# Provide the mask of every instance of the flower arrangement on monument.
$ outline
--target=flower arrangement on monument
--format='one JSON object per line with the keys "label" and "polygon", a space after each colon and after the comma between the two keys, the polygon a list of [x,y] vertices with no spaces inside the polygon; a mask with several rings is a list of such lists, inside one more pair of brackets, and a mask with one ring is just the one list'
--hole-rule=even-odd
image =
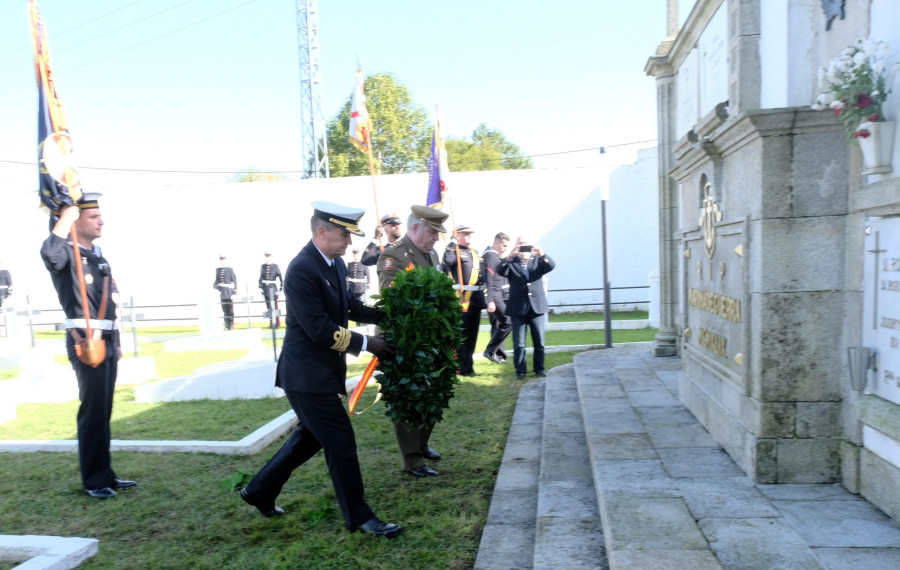
{"label": "flower arrangement on monument", "polygon": [[831,60],[827,66],[820,69],[819,76],[819,83],[823,90],[811,107],[816,110],[831,109],[843,122],[848,139],[852,140],[871,136],[872,123],[887,121],[881,108],[890,93],[885,75],[885,60],[890,52],[889,43],[865,37],[858,39],[851,45],[842,51],[840,57]]}

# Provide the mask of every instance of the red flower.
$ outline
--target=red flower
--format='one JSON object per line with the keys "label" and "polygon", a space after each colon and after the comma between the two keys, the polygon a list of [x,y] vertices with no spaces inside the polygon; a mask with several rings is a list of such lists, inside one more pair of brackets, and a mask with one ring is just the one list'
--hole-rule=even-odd
{"label": "red flower", "polygon": [[868,117],[867,121],[872,122],[878,122],[880,118],[880,115],[877,113]]}
{"label": "red flower", "polygon": [[866,108],[872,104],[872,99],[868,94],[862,93],[856,93],[856,106],[862,109]]}
{"label": "red flower", "polygon": [[854,136],[858,138],[867,138],[871,136],[871,133],[867,130],[860,130],[856,132]]}

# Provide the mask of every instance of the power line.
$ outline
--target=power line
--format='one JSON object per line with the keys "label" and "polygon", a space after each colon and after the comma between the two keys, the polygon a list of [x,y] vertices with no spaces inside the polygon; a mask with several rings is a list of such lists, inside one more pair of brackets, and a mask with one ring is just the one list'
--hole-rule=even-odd
{"label": "power line", "polygon": [[[105,167],[81,166],[78,169],[86,170],[124,172],[173,174],[245,174],[249,173],[260,174],[307,174],[308,170],[283,170],[263,171],[259,170],[215,171],[177,170],[153,169],[136,169]],[[629,142],[590,148],[522,156],[521,158],[530,158],[568,154],[582,152],[597,151],[601,148],[613,148],[654,142],[658,139],[649,139],[647,140]],[[32,166],[37,166],[36,162],[17,161],[0,159],[1,164],[14,164]],[[504,159],[498,159],[487,162],[499,162]],[[456,163],[460,164],[471,164],[469,163]]]}

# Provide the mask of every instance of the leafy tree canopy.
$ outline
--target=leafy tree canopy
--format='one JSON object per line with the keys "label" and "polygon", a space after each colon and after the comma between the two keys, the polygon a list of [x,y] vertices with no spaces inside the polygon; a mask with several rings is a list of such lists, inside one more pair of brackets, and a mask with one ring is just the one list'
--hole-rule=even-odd
{"label": "leafy tree canopy", "polygon": [[[365,77],[364,84],[368,111],[372,125],[373,156],[376,173],[391,174],[427,171],[433,133],[433,124],[426,110],[414,103],[408,89],[390,74],[381,73]],[[500,131],[491,129],[483,123],[472,133],[472,142],[451,137],[445,139],[450,171],[471,171],[533,168],[532,162],[519,147],[508,140]],[[341,109],[327,125],[327,137],[330,177],[369,175],[368,157],[349,142],[349,127],[352,99],[352,92]]]}
{"label": "leafy tree canopy", "polygon": [[283,181],[287,179],[285,175],[279,172],[267,171],[262,171],[256,167],[249,167],[244,170],[233,174],[229,178],[229,182],[266,182]]}
{"label": "leafy tree canopy", "polygon": [[445,145],[448,157],[448,165],[451,171],[474,171],[520,169],[526,169],[534,167],[531,159],[526,156],[519,147],[511,142],[498,130],[489,129],[483,122],[475,130],[472,135],[472,143],[462,139],[449,138],[445,139]]}
{"label": "leafy tree canopy", "polygon": [[[432,128],[427,111],[413,102],[408,89],[389,74],[376,74],[364,78],[366,105],[372,125],[373,154],[376,173],[391,174],[426,171],[430,151]],[[349,125],[352,101],[352,92],[341,110],[327,125],[327,139],[330,175],[334,177],[369,175],[368,157],[349,142]]]}

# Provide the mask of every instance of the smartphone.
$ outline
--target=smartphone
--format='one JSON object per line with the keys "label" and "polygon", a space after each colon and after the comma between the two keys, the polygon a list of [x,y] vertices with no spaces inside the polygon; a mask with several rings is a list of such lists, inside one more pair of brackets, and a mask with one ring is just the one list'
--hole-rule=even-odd
{"label": "smartphone", "polygon": [[532,246],[530,245],[522,245],[524,246],[520,246],[519,251],[522,252],[531,252],[532,250]]}

